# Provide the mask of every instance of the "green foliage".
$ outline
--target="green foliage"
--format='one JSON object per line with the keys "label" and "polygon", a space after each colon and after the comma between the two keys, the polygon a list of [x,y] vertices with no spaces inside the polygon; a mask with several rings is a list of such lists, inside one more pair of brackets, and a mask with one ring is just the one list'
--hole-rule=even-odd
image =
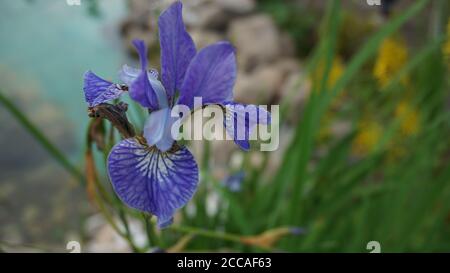
{"label": "green foliage", "polygon": [[[238,251],[266,251],[279,250],[298,252],[367,252],[366,245],[369,241],[379,241],[383,252],[422,252],[449,251],[450,175],[449,161],[450,147],[450,114],[446,102],[449,97],[448,71],[441,52],[442,35],[428,41],[415,50],[402,70],[393,75],[390,85],[378,88],[365,67],[373,62],[381,43],[424,9],[430,1],[424,0],[417,1],[378,30],[350,58],[342,75],[333,86],[327,84],[333,61],[337,54],[340,29],[343,17],[340,1],[329,1],[318,44],[308,58],[307,73],[311,75],[321,63],[326,66],[319,82],[315,82],[309,99],[295,129],[295,133],[276,174],[266,175],[264,163],[258,168],[250,166],[246,157],[241,166],[247,173],[242,192],[232,192],[222,186],[211,174],[210,151],[208,143],[202,158],[200,188],[191,202],[195,207],[195,215],[188,213],[186,207],[181,211],[182,223],[156,233],[154,222],[147,217],[124,207],[113,194],[108,181],[102,175],[96,183],[97,199],[109,220],[120,222],[112,225],[138,252],[147,250],[135,246],[126,224],[130,217],[140,220],[147,229],[150,247],[168,248],[174,244],[186,233],[196,235],[184,250],[216,251],[227,249]],[[373,151],[359,158],[353,157],[352,148],[357,132],[356,127],[344,137],[328,142],[325,154],[314,156],[320,144],[318,138],[321,121],[335,98],[345,91],[354,97],[347,114],[351,120],[358,120],[366,111],[382,120],[382,135]],[[399,131],[400,121],[392,117],[399,102],[407,97],[420,112],[421,126],[417,134],[400,140],[405,152],[400,157],[392,156],[392,144]],[[270,248],[241,243],[243,236],[259,234],[283,226],[294,226],[307,228],[304,235],[284,237]],[[269,10],[299,43],[305,30],[296,28],[300,16],[292,16],[291,5],[276,1],[260,1],[264,10]],[[68,164],[14,108],[8,107],[18,119],[64,165]],[[207,215],[207,198],[212,192],[218,194],[221,201],[215,216]],[[410,75],[412,91],[405,91],[400,82],[405,75]],[[282,102],[283,115],[295,111],[286,105],[288,98]],[[142,113],[134,112],[134,119],[142,119]],[[271,154],[266,152],[264,162],[270,160]]]}

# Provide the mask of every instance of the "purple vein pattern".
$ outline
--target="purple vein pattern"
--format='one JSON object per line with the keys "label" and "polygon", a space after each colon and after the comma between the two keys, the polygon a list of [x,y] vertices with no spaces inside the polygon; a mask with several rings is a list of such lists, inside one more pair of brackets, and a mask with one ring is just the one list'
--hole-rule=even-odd
{"label": "purple vein pattern", "polygon": [[136,209],[143,211],[150,211],[158,216],[158,226],[164,227],[171,223],[172,216],[176,210],[181,207],[191,199],[197,186],[198,180],[198,167],[191,153],[185,147],[173,153],[163,153],[156,149],[151,149],[138,143],[135,139],[126,139],[117,144],[113,149],[108,159],[108,166],[110,178],[115,191],[119,193],[119,196],[123,202]]}

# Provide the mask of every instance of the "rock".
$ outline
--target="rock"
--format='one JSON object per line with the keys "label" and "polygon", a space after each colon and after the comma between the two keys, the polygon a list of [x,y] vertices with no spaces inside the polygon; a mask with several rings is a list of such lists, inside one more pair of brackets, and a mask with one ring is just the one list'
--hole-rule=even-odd
{"label": "rock", "polygon": [[255,9],[256,5],[256,4],[255,0],[216,0],[215,2],[221,7],[225,10],[232,13],[240,14],[244,14],[250,12]]}
{"label": "rock", "polygon": [[185,24],[190,28],[213,29],[217,30],[221,30],[225,29],[229,20],[229,15],[227,12],[214,2],[209,1],[196,5],[186,5],[183,13],[184,19]]}
{"label": "rock", "polygon": [[238,60],[239,66],[248,71],[259,65],[276,60],[281,54],[280,35],[271,17],[270,16],[261,14],[234,20],[231,24],[228,31],[228,38],[237,47]]}
{"label": "rock", "polygon": [[290,34],[286,32],[282,32],[281,34],[280,41],[280,46],[282,49],[282,56],[287,57],[291,57],[289,58],[295,57],[296,51],[296,49],[294,41]]}
{"label": "rock", "polygon": [[259,67],[251,73],[240,73],[238,76],[235,88],[235,100],[242,103],[261,104],[269,104],[274,97],[281,93],[287,75],[294,73],[298,73],[299,67],[295,60],[287,59],[283,59],[274,63]]}
{"label": "rock", "polygon": [[115,232],[113,228],[108,225],[103,225],[94,233],[92,237],[92,241],[88,242],[86,245],[86,252],[91,252],[95,253],[102,252],[107,252],[112,253],[117,252],[121,253],[126,252],[130,252],[131,250],[126,241]]}
{"label": "rock", "polygon": [[200,49],[205,47],[206,46],[219,41],[224,40],[223,36],[222,36],[216,32],[205,30],[195,29],[189,32],[196,45],[197,49]]}
{"label": "rock", "polygon": [[[86,228],[86,232],[91,238],[82,249],[83,252],[130,252],[131,250],[129,245],[124,238],[119,235],[104,219],[102,215],[97,214],[92,216],[87,219]],[[145,246],[147,241],[147,237],[142,223],[135,219],[129,217],[128,222],[131,235],[135,244],[139,247]],[[118,224],[120,221],[116,221]]]}
{"label": "rock", "polygon": [[301,71],[292,73],[286,77],[283,87],[282,86],[281,91],[277,96],[277,97],[287,102],[291,110],[292,109],[296,109],[296,111],[289,114],[288,119],[289,122],[295,124],[299,119],[303,108],[310,94],[311,90],[311,83],[309,79],[306,79]]}

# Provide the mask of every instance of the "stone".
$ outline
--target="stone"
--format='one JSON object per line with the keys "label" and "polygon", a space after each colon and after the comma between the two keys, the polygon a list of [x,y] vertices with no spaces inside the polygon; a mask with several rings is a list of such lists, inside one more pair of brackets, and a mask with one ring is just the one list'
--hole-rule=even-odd
{"label": "stone", "polygon": [[225,10],[229,12],[239,14],[243,14],[248,13],[254,10],[256,6],[256,4],[255,0],[215,0],[218,6],[222,7]]}
{"label": "stone", "polygon": [[[112,252],[117,253],[130,252],[131,248],[125,239],[118,234],[104,219],[102,215],[98,214],[88,217],[86,225],[86,232],[90,238],[82,249],[83,252]],[[128,218],[129,229],[134,242],[138,247],[142,247],[146,245],[147,241],[146,233],[141,222],[132,218]],[[115,219],[116,224],[121,222],[117,219]]]}
{"label": "stone", "polygon": [[252,73],[239,73],[234,92],[236,101],[243,103],[260,104],[268,104],[277,96],[281,93],[287,75],[295,73],[299,70],[297,62],[295,60],[287,59],[282,59],[277,62],[256,68]]}
{"label": "stone", "polygon": [[219,6],[216,3],[208,1],[201,4],[193,5],[185,5],[185,8],[183,12],[184,21],[188,28],[192,28],[211,29],[221,30],[225,29],[229,20],[228,12],[226,12]]}
{"label": "stone", "polygon": [[296,124],[299,119],[305,104],[309,97],[311,90],[311,84],[310,80],[305,78],[301,71],[292,73],[286,77],[284,84],[280,92],[277,97],[285,101],[290,109],[296,109],[296,111],[291,112],[287,117],[289,123]]}
{"label": "stone", "polygon": [[291,57],[289,58],[295,57],[296,51],[296,49],[294,41],[290,34],[286,32],[282,32],[280,38],[280,46],[282,49],[282,56],[287,57]]}
{"label": "stone", "polygon": [[205,30],[197,29],[193,29],[195,30],[190,31],[190,34],[195,43],[198,50],[199,50],[211,44],[224,40],[223,36],[222,36],[216,32]]}
{"label": "stone", "polygon": [[270,16],[262,14],[252,16],[234,20],[230,25],[228,32],[228,39],[236,46],[239,66],[248,71],[257,66],[262,64],[276,60],[281,55],[280,38],[280,34]]}

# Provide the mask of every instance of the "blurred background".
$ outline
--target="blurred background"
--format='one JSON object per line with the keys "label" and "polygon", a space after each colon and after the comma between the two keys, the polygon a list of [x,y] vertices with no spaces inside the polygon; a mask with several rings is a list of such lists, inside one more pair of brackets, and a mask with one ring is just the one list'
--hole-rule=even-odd
{"label": "blurred background", "polygon": [[[155,229],[152,221],[116,202],[105,172],[104,157],[107,147],[96,147],[86,140],[93,137],[82,89],[84,71],[91,70],[110,81],[117,81],[118,70],[125,63],[136,65],[138,61],[130,41],[136,38],[144,39],[149,47],[150,66],[159,69],[159,46],[156,18],[173,0],[86,0],[75,1],[67,0],[5,0],[0,3],[0,170],[0,251],[25,252],[67,252],[67,241],[79,241],[83,252],[212,251],[369,252],[367,242],[378,241],[383,252],[449,252],[450,248],[450,96],[449,88],[450,40],[449,2],[444,0],[382,0],[382,6],[368,5],[370,1],[254,0],[184,0],[184,21],[198,48],[222,40],[229,40],[236,46],[239,72],[234,92],[236,102],[280,106],[280,148],[273,152],[259,152],[257,142],[249,153],[243,153],[232,143],[194,141],[188,144],[200,165],[200,187],[194,198],[176,217],[174,227],[161,231]],[[146,116],[129,100],[129,120],[139,129]],[[96,170],[95,184],[89,179],[92,169]]]}

